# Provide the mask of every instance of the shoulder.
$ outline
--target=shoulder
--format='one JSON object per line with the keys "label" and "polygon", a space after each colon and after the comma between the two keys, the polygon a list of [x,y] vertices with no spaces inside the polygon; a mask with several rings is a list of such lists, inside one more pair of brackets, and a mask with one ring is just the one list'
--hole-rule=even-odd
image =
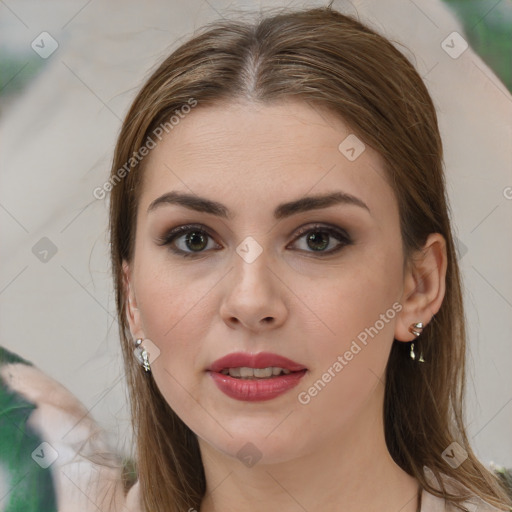
{"label": "shoulder", "polygon": [[[456,507],[444,499],[434,495],[423,489],[421,502],[421,512],[462,512]],[[475,495],[461,504],[470,512],[504,512]],[[461,484],[457,483],[450,477],[444,475],[443,478],[447,488],[454,492],[459,489]],[[428,467],[424,466],[424,472],[427,479],[437,490],[439,486],[432,471]]]}
{"label": "shoulder", "polygon": [[[453,506],[444,499],[431,494],[424,489],[422,492],[422,497],[421,512],[461,512],[461,510]],[[504,512],[476,496],[475,496],[461,503],[470,512]]]}
{"label": "shoulder", "polygon": [[130,489],[126,497],[125,508],[125,512],[138,512],[143,509],[141,509],[141,501],[140,482],[137,480],[134,485]]}
{"label": "shoulder", "polygon": [[99,427],[86,408],[68,389],[28,361],[0,346],[0,486],[8,491],[4,503],[14,509],[29,512],[57,510],[106,511],[137,511],[137,508],[127,509],[122,478],[122,460],[109,448],[104,430]]}

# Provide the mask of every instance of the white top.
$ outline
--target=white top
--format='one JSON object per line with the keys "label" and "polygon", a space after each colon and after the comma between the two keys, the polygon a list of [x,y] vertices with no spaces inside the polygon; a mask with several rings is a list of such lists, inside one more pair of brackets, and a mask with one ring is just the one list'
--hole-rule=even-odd
{"label": "white top", "polygon": [[[421,498],[421,512],[460,512],[460,509],[458,509],[450,503],[446,502],[445,498],[440,498],[430,493],[423,488]],[[467,508],[469,512],[495,512],[501,510],[486,502],[477,496],[473,496],[472,498],[467,500],[462,503]],[[443,475],[444,482],[447,489],[455,495],[461,484],[450,477]],[[441,489],[433,473],[426,465],[423,468],[426,479],[435,489]]]}

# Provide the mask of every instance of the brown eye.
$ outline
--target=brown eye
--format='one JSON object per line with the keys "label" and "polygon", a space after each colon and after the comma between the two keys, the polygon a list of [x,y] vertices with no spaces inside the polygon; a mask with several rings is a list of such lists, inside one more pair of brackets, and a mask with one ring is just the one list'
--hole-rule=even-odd
{"label": "brown eye", "polygon": [[[312,226],[307,226],[300,229],[295,239],[295,241],[305,238],[305,248],[301,249],[307,252],[315,252],[321,254],[332,254],[342,249],[343,247],[352,243],[350,237],[342,230],[328,226],[320,225],[316,225]],[[329,246],[334,244],[334,249],[326,250]]]}
{"label": "brown eye", "polygon": [[193,251],[200,251],[206,248],[208,240],[208,235],[203,232],[197,231],[193,231],[186,235],[184,241],[185,245]]}
{"label": "brown eye", "polygon": [[314,250],[323,250],[329,245],[329,241],[330,235],[325,232],[316,231],[308,235],[306,239],[308,246]]}
{"label": "brown eye", "polygon": [[[160,240],[160,245],[168,245],[170,250],[174,253],[186,257],[193,257],[197,255],[202,255],[208,247],[209,239],[212,239],[211,235],[204,229],[200,226],[196,225],[184,225],[171,230],[167,235]],[[216,249],[221,246],[215,245]]]}

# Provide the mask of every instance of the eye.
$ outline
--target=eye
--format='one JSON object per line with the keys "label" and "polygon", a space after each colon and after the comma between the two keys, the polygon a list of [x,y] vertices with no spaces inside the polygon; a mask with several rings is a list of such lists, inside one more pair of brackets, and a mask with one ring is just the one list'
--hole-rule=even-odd
{"label": "eye", "polygon": [[[317,224],[312,226],[307,226],[300,228],[295,239],[295,242],[305,237],[304,243],[305,241],[306,252],[314,252],[326,255],[335,253],[341,250],[344,246],[353,244],[346,231],[330,226]],[[336,239],[338,243],[335,247],[329,250],[324,250],[331,245],[332,238]],[[312,251],[308,251],[307,248],[312,249]]]}
{"label": "eye", "polygon": [[[159,240],[159,245],[169,245],[169,249],[174,253],[184,257],[193,257],[201,254],[206,248],[212,248],[208,246],[208,239],[212,238],[210,234],[200,225],[183,225],[172,230]],[[216,248],[221,248],[217,244]],[[179,245],[180,239],[183,239]],[[175,243],[178,247],[174,247]]]}
{"label": "eye", "polygon": [[[159,245],[168,245],[170,250],[174,253],[184,257],[192,257],[199,256],[208,249],[212,250],[212,244],[209,244],[209,239],[213,240],[213,238],[203,225],[192,225],[185,225],[174,228],[163,237],[157,240]],[[335,253],[342,249],[344,246],[352,244],[350,237],[344,230],[326,225],[316,224],[300,228],[296,235],[293,243],[297,243],[298,240],[305,238],[305,249],[299,249],[308,252],[315,252],[321,255],[326,255]],[[337,241],[337,245],[329,250],[324,250],[331,245],[333,237]],[[213,247],[216,251],[222,247],[213,242]]]}

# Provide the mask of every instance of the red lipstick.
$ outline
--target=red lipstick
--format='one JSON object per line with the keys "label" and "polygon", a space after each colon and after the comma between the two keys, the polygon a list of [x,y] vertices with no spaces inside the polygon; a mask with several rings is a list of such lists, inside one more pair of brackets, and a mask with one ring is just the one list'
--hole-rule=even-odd
{"label": "red lipstick", "polygon": [[[207,371],[219,389],[231,398],[243,401],[260,401],[269,400],[282,394],[296,386],[307,371],[306,366],[274,353],[263,352],[256,354],[238,352],[230,354],[217,360],[211,364]],[[281,368],[287,374],[272,375],[268,377],[253,377],[243,378],[225,374],[230,369],[238,369],[240,368],[262,369],[267,368]]]}

